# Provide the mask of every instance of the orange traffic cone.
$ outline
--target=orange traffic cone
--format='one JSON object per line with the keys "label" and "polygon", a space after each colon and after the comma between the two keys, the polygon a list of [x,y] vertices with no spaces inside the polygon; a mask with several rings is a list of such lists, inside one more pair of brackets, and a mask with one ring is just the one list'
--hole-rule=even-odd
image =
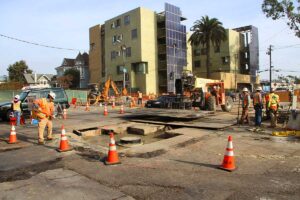
{"label": "orange traffic cone", "polygon": [[60,146],[57,150],[57,151],[62,152],[69,151],[73,149],[69,146],[67,139],[66,133],[63,124],[61,128],[62,129],[61,132],[61,137]]}
{"label": "orange traffic cone", "polygon": [[104,108],[104,114],[103,112],[104,116],[106,116],[108,115],[107,105],[105,103]]}
{"label": "orange traffic cone", "polygon": [[64,107],[63,112],[63,119],[67,119],[67,111]]}
{"label": "orange traffic cone", "polygon": [[90,111],[89,103],[87,101],[85,111]]}
{"label": "orange traffic cone", "polygon": [[123,103],[120,108],[120,112],[118,113],[123,114],[124,114],[124,108]]}
{"label": "orange traffic cone", "polygon": [[112,109],[116,108],[115,107],[115,101],[113,101],[112,105]]}
{"label": "orange traffic cone", "polygon": [[120,163],[117,151],[114,137],[114,135],[111,131],[110,135],[110,139],[108,155],[106,161],[105,159],[105,164],[108,165],[120,164],[121,162]]}
{"label": "orange traffic cone", "polygon": [[222,165],[218,168],[228,171],[232,171],[236,169],[235,165],[235,161],[234,157],[233,148],[232,137],[230,136],[229,135],[228,140],[226,151],[224,157]]}
{"label": "orange traffic cone", "polygon": [[17,143],[17,139],[15,127],[16,126],[12,125],[11,128],[9,139],[8,143],[10,144],[14,144]]}

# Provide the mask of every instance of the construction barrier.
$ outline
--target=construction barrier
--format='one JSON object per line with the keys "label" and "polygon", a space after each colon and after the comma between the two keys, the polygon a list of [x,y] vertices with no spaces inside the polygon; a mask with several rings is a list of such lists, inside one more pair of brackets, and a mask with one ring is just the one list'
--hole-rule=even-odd
{"label": "construction barrier", "polygon": [[87,101],[88,93],[90,91],[86,90],[65,90],[68,97],[68,102],[72,102],[72,99],[75,98],[76,98],[76,103],[81,105],[85,105]]}
{"label": "construction barrier", "polygon": [[272,131],[272,136],[284,137],[293,136],[300,137],[300,131],[274,131],[273,133]]}
{"label": "construction barrier", "polygon": [[15,95],[20,94],[21,92],[21,90],[0,90],[0,102],[12,101]]}

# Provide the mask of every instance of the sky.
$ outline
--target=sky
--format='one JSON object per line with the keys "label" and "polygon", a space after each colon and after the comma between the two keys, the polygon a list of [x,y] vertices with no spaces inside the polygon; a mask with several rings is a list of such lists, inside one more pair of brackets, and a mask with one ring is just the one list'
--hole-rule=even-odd
{"label": "sky", "polygon": [[[207,15],[211,18],[215,17],[222,22],[225,28],[234,28],[242,26],[251,25],[258,27],[259,37],[260,71],[269,68],[269,57],[266,53],[269,45],[274,45],[274,50],[272,53],[272,64],[278,72],[274,72],[274,76],[283,75],[295,75],[300,76],[300,38],[296,37],[286,24],[286,19],[274,21],[265,17],[261,10],[262,0],[170,0],[166,1],[152,0],[112,0],[114,1],[101,0],[0,0],[0,34],[36,43],[59,47],[74,49],[79,49],[75,51],[63,50],[35,46],[1,37],[0,38],[0,75],[7,75],[7,67],[19,60],[25,60],[30,68],[37,73],[56,73],[55,68],[61,65],[63,58],[75,58],[78,52],[88,52],[89,48],[89,27],[100,24],[109,19],[128,11],[138,7],[144,7],[159,12],[163,11],[165,2],[175,5],[181,8],[182,13],[187,19],[184,23],[188,31],[195,21],[205,15]],[[268,72],[259,73],[263,79],[268,78]]]}

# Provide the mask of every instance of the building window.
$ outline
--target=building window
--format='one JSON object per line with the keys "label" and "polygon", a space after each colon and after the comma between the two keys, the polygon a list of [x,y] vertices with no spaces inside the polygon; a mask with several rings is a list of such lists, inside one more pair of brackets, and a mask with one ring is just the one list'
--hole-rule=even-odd
{"label": "building window", "polygon": [[137,29],[133,29],[131,32],[131,39],[134,39],[138,37],[137,34]]}
{"label": "building window", "polygon": [[201,49],[201,55],[206,55],[206,48],[202,48],[204,49]]}
{"label": "building window", "polygon": [[135,73],[140,74],[147,74],[148,72],[148,63],[144,62],[140,62],[142,63],[133,63],[132,65],[132,69]]}
{"label": "building window", "polygon": [[128,15],[124,17],[124,23],[125,25],[129,25],[130,23],[130,16]]}
{"label": "building window", "polygon": [[194,56],[200,56],[201,54],[201,50],[199,49],[195,49],[194,52]]}
{"label": "building window", "polygon": [[116,27],[120,27],[121,25],[121,19],[117,19],[116,22]]}
{"label": "building window", "polygon": [[131,57],[131,47],[127,47],[126,50],[126,57]]}
{"label": "building window", "polygon": [[224,64],[228,64],[230,61],[230,56],[226,56],[221,58],[222,60],[223,65]]}
{"label": "building window", "polygon": [[116,25],[114,21],[111,25],[111,29],[117,28],[116,27]]}
{"label": "building window", "polygon": [[[117,74],[123,74],[124,72],[124,66],[117,66]],[[125,68],[125,70],[126,70],[126,69]]]}
{"label": "building window", "polygon": [[194,68],[200,68],[201,66],[201,61],[199,60],[195,61],[194,62]]}
{"label": "building window", "polygon": [[219,46],[214,46],[214,52],[216,53],[220,53],[220,46],[218,45]]}
{"label": "building window", "polygon": [[112,38],[112,43],[116,43],[118,38],[117,39],[117,35],[114,35]]}
{"label": "building window", "polygon": [[117,52],[113,51],[111,53],[111,60],[115,59],[117,55]]}
{"label": "building window", "polygon": [[90,46],[90,51],[93,51],[95,48],[95,43],[91,43]]}

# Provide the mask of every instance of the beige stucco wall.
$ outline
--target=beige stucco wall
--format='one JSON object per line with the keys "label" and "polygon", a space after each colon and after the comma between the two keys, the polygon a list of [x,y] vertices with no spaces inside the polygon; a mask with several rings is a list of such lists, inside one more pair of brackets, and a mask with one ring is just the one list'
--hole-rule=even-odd
{"label": "beige stucco wall", "polygon": [[250,84],[250,75],[238,74],[232,73],[216,72],[211,74],[211,79],[221,80],[225,82],[224,83],[225,89],[235,89],[235,84],[238,83],[236,84],[242,83],[246,83]]}
{"label": "beige stucco wall", "polygon": [[187,64],[186,68],[188,71],[192,71],[192,65],[193,67],[192,62],[192,47],[190,43],[189,41],[188,43],[188,41],[190,37],[191,33],[187,32],[186,41],[187,39]]}
{"label": "beige stucco wall", "polygon": [[101,44],[102,44],[101,33],[101,26],[99,25],[98,25],[91,27],[89,30],[89,35],[90,45],[93,44],[95,44],[94,45],[93,49],[90,49],[89,54],[89,65],[90,83],[98,83],[101,81],[101,77],[102,65],[101,66],[102,61]]}

